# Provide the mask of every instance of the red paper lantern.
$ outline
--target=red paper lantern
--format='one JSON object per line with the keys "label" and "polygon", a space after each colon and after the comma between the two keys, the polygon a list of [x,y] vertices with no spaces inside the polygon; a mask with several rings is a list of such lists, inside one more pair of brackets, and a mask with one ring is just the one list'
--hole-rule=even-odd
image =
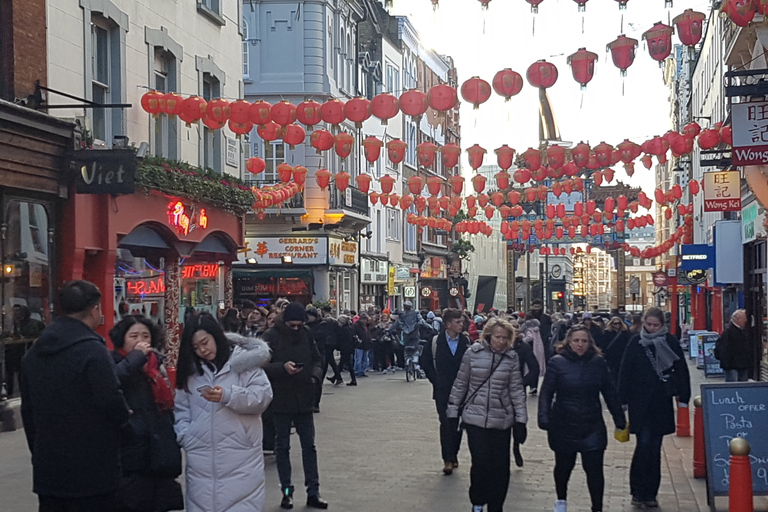
{"label": "red paper lantern", "polygon": [[612,168],[608,168],[604,170],[603,169],[602,173],[607,182],[609,183],[614,180],[613,179],[615,174],[615,172]]}
{"label": "red paper lantern", "polygon": [[679,38],[682,43],[687,46],[695,46],[701,40],[703,31],[703,22],[706,18],[705,14],[688,9],[686,9],[683,14],[677,16],[673,20]]}
{"label": "red paper lantern", "polygon": [[249,120],[255,124],[253,125],[265,125],[272,121],[271,112],[272,104],[262,100],[252,103],[249,108]]}
{"label": "red paper lantern", "polygon": [[523,84],[523,80],[520,74],[508,68],[506,68],[496,73],[492,82],[492,87],[497,94],[505,98],[505,101],[509,101],[511,97],[517,95],[522,90]]}
{"label": "red paper lantern", "polygon": [[720,134],[719,130],[715,129],[708,129],[702,131],[698,137],[697,142],[700,148],[704,150],[708,150],[713,148],[717,146],[720,142]]}
{"label": "red paper lantern", "polygon": [[691,193],[691,194],[696,195],[698,194],[700,190],[700,186],[698,181],[696,180],[691,180],[689,184],[689,189]]}
{"label": "red paper lantern", "polygon": [[351,176],[346,171],[340,171],[334,175],[334,180],[336,188],[341,192],[343,192],[348,188]]}
{"label": "red paper lantern", "polygon": [[477,195],[477,201],[478,205],[482,208],[484,208],[488,205],[490,200],[489,196],[483,193]]}
{"label": "red paper lantern", "polygon": [[277,171],[280,182],[286,183],[290,182],[292,177],[293,171],[293,167],[287,163],[283,163],[277,166]]}
{"label": "red paper lantern", "polygon": [[756,13],[756,6],[754,1],[748,0],[725,0],[721,8],[721,12],[726,14],[731,20],[735,24],[740,27],[747,27]]}
{"label": "red paper lantern", "polygon": [[273,121],[270,122],[264,125],[257,126],[257,133],[262,140],[270,142],[280,139],[282,137],[283,131],[282,127]]}
{"label": "red paper lantern", "polygon": [[617,39],[607,45],[607,49],[611,52],[612,60],[615,66],[620,69],[621,76],[626,76],[626,71],[633,63],[635,58],[638,41],[635,39],[620,35]]}
{"label": "red paper lantern", "polygon": [[363,145],[365,157],[368,162],[373,163],[377,161],[380,157],[381,149],[384,145],[383,141],[373,136],[369,136],[361,142],[362,147]]}
{"label": "red paper lantern", "polygon": [[494,150],[497,157],[497,162],[500,168],[505,171],[509,169],[512,165],[514,160],[515,150],[504,143],[504,145]]}
{"label": "red paper lantern", "polygon": [[428,96],[428,104],[432,109],[443,112],[455,108],[458,103],[458,97],[456,89],[446,84],[441,84],[431,87]]}
{"label": "red paper lantern", "polygon": [[324,122],[333,125],[338,125],[344,122],[346,118],[344,112],[345,103],[335,98],[333,98],[323,103],[321,107],[321,116]]}
{"label": "red paper lantern", "polygon": [[484,103],[490,98],[491,92],[491,87],[488,82],[476,76],[464,82],[461,87],[461,94],[463,99],[473,105],[474,109],[478,109],[480,104]]}
{"label": "red paper lantern", "polygon": [[289,144],[290,149],[294,149],[296,145],[304,143],[306,137],[306,133],[303,127],[297,124],[293,123],[286,126],[284,130],[284,135],[283,139],[285,143]]}
{"label": "red paper lantern", "polygon": [[231,118],[228,122],[228,126],[232,132],[239,136],[241,136],[245,134],[250,133],[253,128],[253,124],[249,121],[246,123],[240,123],[234,122]]}
{"label": "red paper lantern", "polygon": [[536,181],[542,182],[548,178],[548,173],[546,168],[544,167],[540,167],[540,168],[533,171],[532,172],[532,178]]}
{"label": "red paper lantern", "polygon": [[370,192],[369,197],[370,201],[372,205],[376,205],[379,201],[380,195],[378,192],[372,191],[374,192]]}
{"label": "red paper lantern", "polygon": [[631,163],[635,159],[641,154],[641,150],[639,145],[626,139],[616,146],[619,152],[620,161],[626,164]]}
{"label": "red paper lantern", "polygon": [[431,142],[423,142],[417,146],[417,157],[420,164],[425,167],[430,167],[433,165],[438,148],[438,146]]}
{"label": "red paper lantern", "polygon": [[530,170],[538,170],[541,166],[541,153],[538,149],[529,148],[521,155],[525,163],[525,167]]}
{"label": "red paper lantern", "polygon": [[293,169],[293,179],[295,184],[300,186],[304,186],[306,181],[306,177],[308,173],[308,169],[302,166],[298,166]]}
{"label": "red paper lantern", "polygon": [[[464,176],[453,175],[448,178],[449,183],[450,183],[453,194],[459,196],[462,192],[464,183]],[[462,199],[458,196],[459,202]]]}
{"label": "red paper lantern", "polygon": [[689,138],[693,138],[699,135],[701,131],[701,128],[699,124],[695,122],[690,122],[683,128],[682,133],[683,135]]}
{"label": "red paper lantern", "polygon": [[556,170],[562,168],[564,164],[565,156],[565,148],[556,144],[551,146],[546,149],[547,161],[548,165],[552,168]]}
{"label": "red paper lantern", "polygon": [[479,194],[482,193],[485,188],[486,184],[486,177],[480,174],[477,174],[471,179],[475,192]]}
{"label": "red paper lantern", "polygon": [[455,167],[458,163],[461,153],[461,149],[458,145],[454,144],[447,144],[444,146],[440,147],[438,151],[441,153],[443,166],[449,169]]}
{"label": "red paper lantern", "polygon": [[355,142],[353,136],[345,132],[341,132],[335,136],[335,150],[338,156],[339,156],[343,159],[347,158],[350,154]]}
{"label": "red paper lantern", "polygon": [[381,93],[373,98],[371,102],[371,107],[373,115],[380,119],[382,125],[388,125],[388,120],[396,116],[400,112],[399,101],[395,96],[390,93]]}
{"label": "red paper lantern", "polygon": [[431,176],[427,178],[427,188],[431,196],[436,196],[440,194],[443,182],[442,178],[435,176]]}
{"label": "red paper lantern", "polygon": [[187,97],[182,102],[181,112],[178,117],[188,125],[189,125],[202,119],[205,115],[207,108],[207,102],[202,98],[198,96]]}
{"label": "red paper lantern", "polygon": [[282,126],[285,126],[294,122],[297,117],[296,106],[292,103],[288,101],[281,101],[272,106],[271,115],[273,121]]}
{"label": "red paper lantern", "polygon": [[333,134],[326,130],[314,130],[310,137],[310,142],[312,146],[316,149],[318,154],[322,151],[326,151],[334,147],[335,141]]}
{"label": "red paper lantern", "polygon": [[674,31],[672,27],[659,22],[643,34],[642,38],[647,41],[649,54],[655,60],[661,63],[670,55],[672,48],[671,36]]}
{"label": "red paper lantern", "polygon": [[410,208],[413,204],[414,200],[414,197],[410,195],[405,195],[401,198],[400,199],[399,204],[402,210],[406,210]]}
{"label": "red paper lantern", "polygon": [[233,122],[239,124],[245,124],[250,122],[250,109],[251,105],[248,101],[240,99],[242,100],[233,101],[230,105],[230,115],[229,119]]}
{"label": "red paper lantern", "polygon": [[389,194],[389,202],[392,207],[397,207],[400,200],[400,196],[395,193],[391,193],[393,194]]}
{"label": "red paper lantern", "polygon": [[230,103],[228,100],[217,98],[209,101],[206,111],[206,116],[219,123],[226,123],[230,116]]}
{"label": "red paper lantern", "polygon": [[396,165],[400,164],[404,160],[405,154],[407,147],[406,143],[399,139],[395,139],[390,141],[386,144],[388,153],[388,157],[390,161]]}
{"label": "red paper lantern", "polygon": [[503,203],[505,198],[503,193],[497,191],[492,194],[491,195],[491,201],[497,208],[501,206]]}
{"label": "red paper lantern", "polygon": [[381,187],[382,192],[386,194],[392,193],[396,179],[390,175],[384,175],[379,180]]}
{"label": "red paper lantern", "polygon": [[202,118],[203,123],[208,129],[213,130],[219,130],[225,126],[226,122],[221,122],[217,121],[206,115]]}
{"label": "red paper lantern", "polygon": [[297,105],[296,110],[296,119],[307,127],[310,131],[313,130],[314,126],[322,121],[321,110],[322,105],[314,100],[306,100]]}
{"label": "red paper lantern", "polygon": [[447,195],[446,197],[445,195],[438,198],[438,202],[442,210],[445,210],[449,208],[451,199]]}
{"label": "red paper lantern", "polygon": [[151,90],[142,95],[141,100],[141,106],[146,112],[156,116],[163,112],[165,98],[163,93],[153,90]]}
{"label": "red paper lantern", "polygon": [[400,108],[402,112],[417,119],[417,122],[426,111],[429,106],[427,94],[419,90],[414,89],[403,92],[400,97]]}
{"label": "red paper lantern", "polygon": [[468,208],[471,208],[475,206],[476,202],[476,197],[471,195],[466,197],[466,204]]}
{"label": "red paper lantern", "polygon": [[595,62],[597,61],[598,57],[595,53],[588,51],[584,48],[580,48],[577,52],[571,55],[567,58],[567,62],[571,67],[572,73],[575,80],[580,84],[582,89],[586,88],[587,83],[591,81],[594,75]]}
{"label": "red paper lantern", "polygon": [[371,101],[366,98],[358,97],[347,101],[344,107],[344,114],[346,118],[355,123],[356,128],[362,128],[362,123],[371,117],[372,113]]}
{"label": "red paper lantern", "polygon": [[[170,92],[163,95],[163,99],[161,103],[164,105],[163,112],[171,116],[178,116],[182,111],[183,102],[184,100],[182,96],[174,92]],[[249,121],[248,120],[246,115],[245,122]]]}
{"label": "red paper lantern", "polygon": [[494,175],[498,188],[502,190],[509,188],[509,182],[510,176],[507,171],[500,171]]}
{"label": "red paper lantern", "polygon": [[414,202],[416,206],[417,212],[421,213],[425,210],[427,203],[427,199],[423,196],[417,196],[414,198]]}
{"label": "red paper lantern", "polygon": [[520,184],[524,184],[531,180],[531,174],[530,170],[526,169],[519,169],[513,172],[513,178],[516,182]]}
{"label": "red paper lantern", "polygon": [[532,86],[543,89],[549,88],[556,83],[558,76],[558,71],[554,64],[549,63],[545,60],[540,60],[530,65],[526,73],[526,77],[528,81]]}
{"label": "red paper lantern", "polygon": [[470,166],[473,170],[477,171],[478,168],[482,166],[484,157],[487,152],[488,151],[476,144],[471,147],[467,149],[468,157]]}
{"label": "red paper lantern", "polygon": [[412,176],[407,179],[407,185],[412,195],[420,195],[424,185],[424,179],[419,176]]}
{"label": "red paper lantern", "polygon": [[576,144],[571,151],[571,157],[574,164],[580,169],[586,167],[588,164],[591,152],[591,149],[589,145],[583,142],[579,142],[581,143]]}
{"label": "red paper lantern", "polygon": [[262,158],[254,157],[250,157],[246,162],[246,168],[250,173],[254,174],[258,174],[264,171],[266,167],[266,162]]}
{"label": "red paper lantern", "polygon": [[599,167],[604,167],[609,166],[611,162],[612,154],[614,147],[604,142],[602,142],[594,148],[594,153]]}
{"label": "red paper lantern", "polygon": [[732,147],[733,142],[732,127],[727,125],[721,127],[719,131],[720,135],[720,141]]}
{"label": "red paper lantern", "polygon": [[362,193],[368,194],[370,188],[370,184],[372,180],[371,176],[367,174],[359,174],[355,179],[358,188]]}

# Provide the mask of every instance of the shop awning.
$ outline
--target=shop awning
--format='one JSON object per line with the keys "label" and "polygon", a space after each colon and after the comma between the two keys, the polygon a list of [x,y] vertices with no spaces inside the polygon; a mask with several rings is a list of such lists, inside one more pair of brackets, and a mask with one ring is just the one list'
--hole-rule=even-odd
{"label": "shop awning", "polygon": [[269,278],[274,277],[281,278],[312,277],[312,269],[286,269],[280,268],[258,269],[233,267],[233,278]]}
{"label": "shop awning", "polygon": [[120,240],[119,247],[128,249],[137,248],[164,249],[171,249],[171,246],[153,229],[147,226],[142,225],[135,228]]}
{"label": "shop awning", "polygon": [[207,253],[211,253],[228,254],[232,252],[230,248],[225,245],[223,241],[219,238],[215,236],[208,236],[195,247],[194,252],[197,253],[203,252]]}

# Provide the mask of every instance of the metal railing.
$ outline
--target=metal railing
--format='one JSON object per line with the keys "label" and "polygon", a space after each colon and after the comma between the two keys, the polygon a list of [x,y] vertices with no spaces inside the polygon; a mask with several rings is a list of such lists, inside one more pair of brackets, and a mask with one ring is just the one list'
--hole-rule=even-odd
{"label": "metal railing", "polygon": [[[299,192],[294,196],[283,203],[282,208],[299,209],[304,209],[304,201],[303,192]],[[261,187],[273,186],[282,182],[278,180],[252,180],[245,180],[245,184],[250,187],[254,186]]]}
{"label": "metal railing", "polygon": [[355,187],[349,186],[343,193],[334,187],[330,187],[329,194],[329,208],[332,210],[339,209],[343,209],[355,212],[366,216],[370,216],[368,198],[368,196]]}

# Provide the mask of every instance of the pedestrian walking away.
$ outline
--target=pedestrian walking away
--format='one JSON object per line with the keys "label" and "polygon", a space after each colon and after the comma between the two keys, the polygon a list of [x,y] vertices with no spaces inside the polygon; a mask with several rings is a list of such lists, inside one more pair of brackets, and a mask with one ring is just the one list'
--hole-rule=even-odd
{"label": "pedestrian walking away", "polygon": [[459,418],[466,429],[472,460],[469,495],[473,512],[481,512],[487,503],[489,512],[502,512],[509,484],[511,429],[519,430],[517,438],[525,442],[527,420],[526,398],[517,354],[512,347],[516,333],[514,327],[506,320],[494,316],[487,322],[478,342],[473,344],[465,353],[451,391],[446,416],[450,418]]}
{"label": "pedestrian walking away", "polygon": [[129,421],[129,409],[122,394],[113,362],[102,337],[93,330],[101,323],[101,291],[89,281],[72,281],[65,284],[59,292],[59,306],[64,315],[50,324],[23,358],[21,377],[21,415],[28,445],[32,454],[33,476],[33,490],[38,496],[40,512],[113,512],[115,495],[121,481],[120,454],[120,434]]}
{"label": "pedestrian walking away", "polygon": [[547,431],[548,444],[555,454],[554,478],[557,497],[553,512],[567,512],[567,484],[579,453],[587,479],[592,512],[603,512],[604,479],[603,464],[605,450],[607,446],[607,433],[602,412],[601,393],[612,416],[616,429],[623,430],[626,425],[626,420],[606,362],[587,328],[580,324],[569,329],[564,341],[556,349],[557,354],[550,359],[539,396],[538,421],[539,427]]}
{"label": "pedestrian walking away", "polygon": [[745,329],[747,322],[746,310],[738,309],[732,314],[730,324],[723,332],[716,344],[715,355],[725,373],[725,382],[748,381],[749,373],[753,365],[752,360],[752,347],[746,336]]}
{"label": "pedestrian walking away", "polygon": [[663,436],[676,432],[673,398],[677,397],[679,401],[678,407],[687,408],[691,393],[689,371],[681,348],[676,338],[667,331],[663,311],[653,306],[646,311],[641,332],[631,339],[625,351],[619,377],[619,395],[621,403],[628,406],[630,433],[636,434],[636,445],[630,469],[630,489],[633,505],[639,507],[658,507],[657,496],[661,479],[661,449]]}
{"label": "pedestrian walking away", "polygon": [[457,418],[447,418],[446,412],[452,387],[459,370],[464,355],[470,343],[468,337],[463,334],[463,316],[458,310],[450,308],[444,311],[442,318],[444,329],[425,345],[421,358],[421,366],[433,387],[433,396],[440,424],[439,431],[444,474],[449,475],[459,466],[458,455],[462,437],[462,431],[459,427]]}
{"label": "pedestrian walking away", "polygon": [[[520,370],[523,377],[523,383],[524,389],[531,388],[537,388],[540,374],[539,364],[529,343],[523,341],[523,337],[521,332],[517,331],[518,325],[517,321],[513,321],[509,322],[516,328],[516,335],[513,348],[517,352],[520,365]],[[524,461],[520,447],[525,441],[518,438],[519,431],[513,430],[513,456],[517,467],[523,467]]]}
{"label": "pedestrian walking away", "polygon": [[184,328],[179,347],[175,404],[175,429],[178,441],[186,453],[186,512],[250,512],[263,510],[265,499],[265,478],[262,446],[262,425],[260,416],[272,400],[272,388],[262,368],[269,360],[269,349],[262,340],[243,337],[235,333],[226,335],[215,318],[206,312],[190,318]]}

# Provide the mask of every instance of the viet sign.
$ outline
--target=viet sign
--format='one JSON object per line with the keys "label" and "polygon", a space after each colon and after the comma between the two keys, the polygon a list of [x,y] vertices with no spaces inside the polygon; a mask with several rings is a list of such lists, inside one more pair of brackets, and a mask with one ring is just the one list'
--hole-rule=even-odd
{"label": "viet sign", "polygon": [[703,173],[704,181],[703,187],[704,191],[704,212],[712,212],[741,211],[741,188],[740,171],[735,171],[719,171],[707,172]]}
{"label": "viet sign", "polygon": [[73,160],[77,171],[75,179],[75,189],[77,194],[103,194],[118,195],[133,194],[135,190],[135,177],[137,165],[137,158],[133,149],[114,149],[112,150],[79,150],[74,153]]}
{"label": "viet sign", "polygon": [[733,104],[731,108],[733,135],[732,165],[761,165],[768,164],[768,102],[755,102],[753,103],[741,103]]}

